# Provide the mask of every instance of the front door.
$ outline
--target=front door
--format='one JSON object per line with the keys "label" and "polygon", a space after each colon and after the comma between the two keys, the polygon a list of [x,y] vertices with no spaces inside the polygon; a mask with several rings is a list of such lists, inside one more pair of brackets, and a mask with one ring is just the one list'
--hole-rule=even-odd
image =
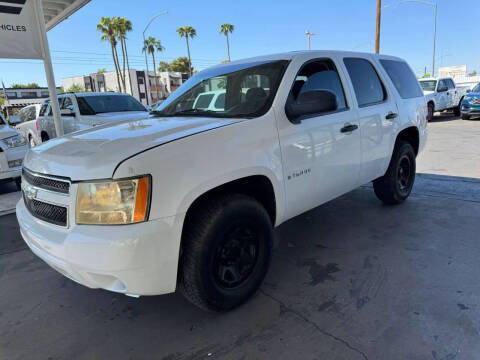
{"label": "front door", "polygon": [[359,125],[355,111],[351,109],[346,95],[343,77],[338,73],[336,63],[331,59],[319,59],[306,62],[300,70],[294,81],[287,101],[295,101],[301,93],[316,90],[328,90],[336,95],[338,105],[336,110],[312,115],[298,120],[293,123],[286,116],[284,112],[279,113],[279,132],[284,168],[285,186],[287,205],[286,214],[289,218],[319,205],[355,188],[358,184],[361,157],[360,144]]}
{"label": "front door", "polygon": [[[446,80],[444,79],[438,81],[436,97],[436,101],[437,105],[435,110],[440,111],[447,109],[450,105],[450,101],[448,93],[448,85]],[[440,91],[438,90],[442,90],[445,89],[444,91]]]}

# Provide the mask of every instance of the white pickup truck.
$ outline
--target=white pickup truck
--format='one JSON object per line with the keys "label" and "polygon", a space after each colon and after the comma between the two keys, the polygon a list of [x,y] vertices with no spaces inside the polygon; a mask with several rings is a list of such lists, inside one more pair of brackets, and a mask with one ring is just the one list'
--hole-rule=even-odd
{"label": "white pickup truck", "polygon": [[[117,122],[127,120],[136,120],[143,119],[149,116],[147,109],[133,97],[128,94],[108,92],[87,92],[83,93],[67,93],[63,94],[58,97],[62,121],[65,134],[71,133],[101,125],[111,122]],[[46,100],[42,105],[37,123],[41,142],[45,142],[56,137],[56,133],[55,128],[52,109],[50,105],[50,101]]]}
{"label": "white pickup truck", "polygon": [[453,79],[448,77],[444,78],[430,78],[420,79],[419,81],[424,93],[427,104],[428,114],[428,119],[433,119],[434,112],[440,112],[446,110],[453,110],[455,116],[461,116],[461,104],[463,99],[467,92],[467,87],[457,87]]}
{"label": "white pickup truck", "polygon": [[[189,300],[202,308],[215,311],[226,311],[243,303],[258,289],[267,272],[272,254],[273,227],[371,181],[378,198],[386,204],[399,204],[409,197],[415,179],[416,157],[425,145],[427,120],[423,93],[410,67],[401,59],[389,56],[337,51],[310,51],[279,54],[231,62],[202,71],[187,81],[162,104],[153,118],[107,124],[52,140],[29,151],[25,160],[22,186],[23,198],[17,205],[17,215],[22,235],[31,250],[60,273],[90,288],[101,288],[131,296],[156,295],[173,292],[178,287]],[[216,106],[204,105],[199,97],[219,93],[225,96]]]}

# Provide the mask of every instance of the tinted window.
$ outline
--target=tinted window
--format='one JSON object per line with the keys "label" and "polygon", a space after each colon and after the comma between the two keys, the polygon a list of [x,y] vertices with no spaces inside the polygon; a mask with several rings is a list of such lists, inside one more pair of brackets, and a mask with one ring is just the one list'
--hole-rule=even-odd
{"label": "tinted window", "polygon": [[214,107],[218,109],[224,109],[225,105],[225,93],[221,93],[217,98],[215,102]]}
{"label": "tinted window", "polygon": [[446,80],[440,80],[438,84],[437,92],[439,89],[446,88],[448,89],[448,86]]}
{"label": "tinted window", "polygon": [[92,115],[100,113],[122,112],[135,111],[146,111],[145,107],[134,98],[128,95],[103,95],[99,96],[78,96],[77,100],[81,115]]}
{"label": "tinted window", "polygon": [[452,79],[447,79],[448,89],[455,89],[455,85]]}
{"label": "tinted window", "polygon": [[305,92],[319,90],[330,91],[336,95],[338,105],[337,110],[342,110],[347,107],[343,88],[338,73],[334,64],[331,60],[320,60],[307,63],[300,71],[297,76],[291,90],[291,95],[295,100],[301,93]]}
{"label": "tinted window", "polygon": [[344,61],[346,67],[353,85],[357,100],[360,107],[369,105],[381,102],[386,99],[386,93],[376,71],[370,62],[364,59],[356,58],[345,58]]}
{"label": "tinted window", "polygon": [[71,99],[68,97],[66,97],[61,105],[60,109],[62,110],[63,109],[73,110],[73,105]]}
{"label": "tinted window", "polygon": [[214,94],[203,94],[205,95],[201,95],[198,97],[194,106],[194,108],[201,109],[206,109],[209,107],[210,103],[213,98]]}
{"label": "tinted window", "polygon": [[27,113],[27,117],[26,121],[29,121],[36,120],[36,107],[34,106],[32,106],[28,108]]}
{"label": "tinted window", "polygon": [[48,103],[44,103],[46,104],[43,104],[40,110],[39,115],[40,116],[44,116],[46,111],[48,107]]}
{"label": "tinted window", "polygon": [[409,67],[406,63],[402,61],[388,60],[380,60],[380,62],[390,78],[402,98],[405,99],[414,98],[423,96],[423,93],[415,76]]}

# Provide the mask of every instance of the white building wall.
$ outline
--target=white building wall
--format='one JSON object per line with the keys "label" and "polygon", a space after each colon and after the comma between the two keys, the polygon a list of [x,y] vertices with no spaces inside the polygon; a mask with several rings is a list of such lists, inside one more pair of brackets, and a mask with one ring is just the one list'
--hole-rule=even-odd
{"label": "white building wall", "polygon": [[66,91],[74,85],[77,85],[82,87],[83,89],[85,86],[84,81],[84,77],[82,76],[74,76],[76,77],[71,77],[62,79],[62,84],[64,91]]}

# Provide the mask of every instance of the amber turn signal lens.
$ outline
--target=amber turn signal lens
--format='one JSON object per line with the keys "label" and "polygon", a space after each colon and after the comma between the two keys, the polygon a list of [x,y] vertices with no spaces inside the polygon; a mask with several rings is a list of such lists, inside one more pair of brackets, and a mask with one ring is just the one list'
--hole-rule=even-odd
{"label": "amber turn signal lens", "polygon": [[145,177],[138,180],[138,185],[135,204],[134,218],[133,222],[140,222],[146,220],[149,191],[149,177]]}

